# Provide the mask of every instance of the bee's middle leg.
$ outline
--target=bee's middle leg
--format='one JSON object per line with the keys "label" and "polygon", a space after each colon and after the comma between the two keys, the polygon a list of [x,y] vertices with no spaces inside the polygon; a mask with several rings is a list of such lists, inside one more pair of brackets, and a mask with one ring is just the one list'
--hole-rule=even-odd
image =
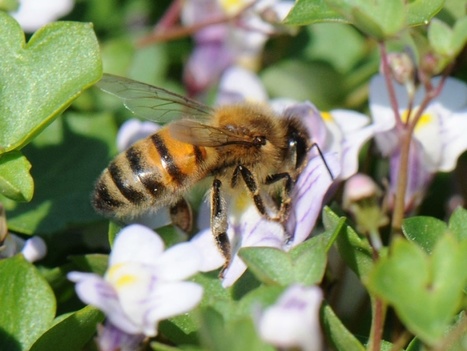
{"label": "bee's middle leg", "polygon": [[221,279],[226,269],[229,265],[231,260],[231,247],[229,239],[227,235],[227,230],[228,226],[227,217],[226,205],[221,195],[221,190],[222,182],[218,179],[214,179],[212,187],[211,198],[211,229],[218,248],[220,252],[225,259],[224,265],[220,273]]}
{"label": "bee's middle leg", "polygon": [[280,207],[278,215],[275,219],[283,223],[287,218],[290,206],[291,200],[290,195],[292,188],[292,182],[293,184],[292,178],[289,173],[286,172],[282,173],[278,173],[267,176],[265,183],[268,185],[273,184],[279,181],[284,181],[284,185],[282,189],[281,200]]}

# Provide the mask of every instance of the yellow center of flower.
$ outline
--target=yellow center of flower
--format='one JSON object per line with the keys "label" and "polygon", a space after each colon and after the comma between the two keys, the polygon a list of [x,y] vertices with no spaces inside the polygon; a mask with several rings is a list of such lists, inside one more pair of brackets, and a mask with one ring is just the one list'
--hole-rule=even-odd
{"label": "yellow center of flower", "polygon": [[322,111],[321,113],[320,111],[323,120],[327,122],[329,122],[333,121],[332,115],[328,112],[326,111]]}
{"label": "yellow center of flower", "polygon": [[226,14],[230,15],[234,15],[238,13],[247,5],[249,1],[247,0],[220,0],[220,4]]}
{"label": "yellow center of flower", "polygon": [[[415,129],[418,129],[428,125],[428,124],[432,123],[434,119],[432,115],[429,113],[424,112],[420,117],[418,121]],[[413,118],[417,112],[416,110],[413,110],[411,114],[409,116],[409,112],[410,111],[406,110],[401,113],[401,119],[403,123],[408,123],[409,119]]]}
{"label": "yellow center of flower", "polygon": [[122,263],[114,265],[108,270],[107,274],[108,278],[113,284],[117,289],[132,284],[137,280],[135,276],[131,274],[125,273],[124,274],[125,269],[124,265],[125,264]]}

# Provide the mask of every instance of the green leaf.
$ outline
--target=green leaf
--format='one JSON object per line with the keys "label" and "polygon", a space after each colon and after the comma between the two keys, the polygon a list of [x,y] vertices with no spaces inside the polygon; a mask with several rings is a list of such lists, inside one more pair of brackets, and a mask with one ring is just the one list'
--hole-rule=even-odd
{"label": "green leaf", "polygon": [[[320,60],[329,63],[338,72],[343,74],[348,73],[353,73],[353,69],[363,60],[368,59],[368,44],[366,38],[354,27],[346,24],[334,23],[322,23],[322,24],[307,27],[307,33],[313,38],[305,48],[304,54],[309,58],[316,61]],[[331,41],[334,45],[328,45]]]}
{"label": "green leaf", "polygon": [[460,306],[467,277],[465,268],[467,263],[467,241],[462,246],[450,235],[444,235],[436,244],[431,255],[429,255],[413,242],[402,239],[396,239],[391,247],[389,256],[383,257],[377,262],[367,281],[367,285],[370,291],[385,300],[394,307],[399,317],[408,329],[427,344],[433,346],[441,340],[453,317]]}
{"label": "green leaf", "polygon": [[325,303],[321,309],[321,318],[323,327],[326,334],[333,347],[338,351],[364,351],[365,348],[342,323],[329,305]]}
{"label": "green leaf", "polygon": [[[383,39],[391,37],[400,32],[403,28],[405,24],[405,5],[402,0],[382,1],[377,2],[362,0],[330,0],[325,2],[317,0],[310,0],[301,6],[305,14],[294,16],[298,18],[297,22],[305,20],[313,19],[314,22],[321,21],[338,21],[351,23],[361,30],[365,33],[378,39]],[[313,10],[319,10],[318,15],[311,16]]]}
{"label": "green leaf", "polygon": [[46,331],[51,326],[55,313],[56,304],[53,292],[50,287],[34,266],[25,260],[22,255],[18,255],[11,258],[0,261],[0,350],[18,351],[23,350],[28,350],[38,337]]}
{"label": "green leaf", "polygon": [[435,52],[442,56],[453,59],[455,58],[464,47],[467,41],[467,18],[465,17],[458,20],[452,29],[444,22],[437,19],[433,19],[428,30],[428,38],[431,45]]}
{"label": "green leaf", "polygon": [[343,221],[334,229],[311,238],[293,248],[288,253],[276,248],[266,247],[247,247],[243,248],[239,251],[239,255],[256,277],[265,284],[273,284],[283,286],[289,285],[295,283],[306,285],[312,285],[321,282],[325,271],[327,260],[327,253],[338,234],[343,227]]}
{"label": "green leaf", "polygon": [[31,172],[35,182],[35,194],[31,202],[12,206],[4,205],[8,213],[10,230],[28,234],[42,234],[47,235],[65,229],[73,224],[94,222],[102,218],[92,208],[90,198],[95,182],[102,170],[106,167],[111,156],[115,154],[115,144],[116,126],[113,116],[106,114],[91,114],[81,115],[76,113],[66,112],[62,118],[56,120],[30,144],[22,150],[33,165]]}
{"label": "green leaf", "polygon": [[10,12],[15,11],[18,9],[19,5],[19,1],[17,0],[1,0],[0,3],[0,11]]}
{"label": "green leaf", "polygon": [[70,256],[69,258],[76,266],[79,271],[94,273],[99,275],[103,277],[108,267],[109,256],[104,254],[87,254],[89,255],[77,256]]}
{"label": "green leaf", "polygon": [[294,280],[291,273],[293,269],[291,259],[287,254],[287,253],[279,249],[271,247],[245,247],[240,250],[238,254],[245,263],[257,278],[265,284],[288,285]]}
{"label": "green leaf", "polygon": [[52,23],[42,28],[34,34],[27,44],[22,31],[18,23],[5,13],[0,12],[0,29],[2,36],[0,43],[0,51],[2,55],[0,66],[0,84],[2,91],[0,98],[0,153],[22,148],[47,126],[85,89],[93,84],[100,78],[102,71],[98,44],[91,25],[87,23],[59,22]]}
{"label": "green leaf", "polygon": [[457,56],[464,47],[466,45],[467,39],[467,17],[463,17],[457,21],[456,22],[453,28],[453,33],[451,43],[452,56]]}
{"label": "green leaf", "polygon": [[24,157],[20,151],[14,151],[0,155],[0,193],[5,196],[13,200],[22,202],[31,200],[34,192],[34,182],[29,172],[31,165],[28,160]]}
{"label": "green leaf", "polygon": [[404,235],[410,240],[414,241],[428,253],[432,251],[438,239],[445,233],[447,229],[447,225],[442,221],[433,217],[419,216],[405,219],[403,223],[402,230]]}
{"label": "green leaf", "polygon": [[[368,241],[362,238],[348,225],[345,224],[341,234],[337,236],[337,240],[336,241],[338,250],[343,259],[352,270],[361,278],[367,275],[373,266],[372,249]],[[326,207],[323,211],[323,222],[326,229],[331,228],[336,228],[342,220],[330,208]]]}
{"label": "green leaf", "polygon": [[320,0],[298,0],[283,22],[286,24],[293,25],[304,25],[323,22],[349,22],[346,18],[333,9],[328,2]]}
{"label": "green leaf", "polygon": [[254,324],[250,317],[239,318],[231,321],[225,321],[217,311],[211,308],[206,308],[202,310],[200,321],[200,338],[203,349],[213,351],[223,351],[227,349],[230,351],[245,351],[243,350],[273,351],[274,348],[264,343],[259,337]]}
{"label": "green leaf", "polygon": [[422,25],[426,25],[443,7],[445,0],[414,0],[407,3],[407,24],[410,26]]}
{"label": "green leaf", "polygon": [[449,231],[460,241],[467,240],[467,210],[461,207],[459,207],[454,211],[449,220]]}
{"label": "green leaf", "polygon": [[322,234],[311,238],[290,250],[289,254],[292,261],[293,269],[290,273],[294,279],[293,283],[299,283],[305,285],[319,284],[322,280],[325,270],[327,262],[327,248],[331,245],[328,245],[329,239],[331,232],[326,235]]}
{"label": "green leaf", "polygon": [[450,56],[451,47],[451,43],[453,35],[451,28],[445,23],[437,19],[433,19],[430,24],[428,31],[428,38],[431,45],[435,52],[442,55],[446,56]]}
{"label": "green leaf", "polygon": [[91,340],[91,338],[96,334],[97,325],[103,321],[104,317],[103,313],[91,306],[87,306],[82,309],[69,315],[45,332],[33,345],[30,351],[40,351],[61,350],[78,351],[82,350],[84,345]]}
{"label": "green leaf", "polygon": [[[305,100],[312,101],[321,110],[329,110],[342,100],[344,95],[343,77],[334,70],[328,64],[321,62],[311,64],[295,59],[285,60],[262,71],[261,77],[266,88],[272,97],[281,97],[286,96],[300,101]],[[276,83],[281,81],[281,84]]]}

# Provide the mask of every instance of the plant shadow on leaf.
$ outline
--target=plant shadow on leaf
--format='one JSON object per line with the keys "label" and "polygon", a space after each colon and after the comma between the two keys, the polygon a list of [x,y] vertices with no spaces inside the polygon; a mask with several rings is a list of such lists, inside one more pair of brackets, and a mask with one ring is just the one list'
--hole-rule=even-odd
{"label": "plant shadow on leaf", "polygon": [[[23,150],[32,165],[31,173],[35,181],[35,193],[33,199],[30,203],[16,205],[7,209],[9,229],[15,231],[26,234],[42,235],[48,244],[52,242],[57,246],[59,241],[65,241],[62,245],[67,245],[65,250],[68,254],[76,252],[69,248],[80,244],[79,234],[86,225],[94,224],[103,218],[98,215],[91,206],[90,199],[94,184],[101,171],[105,168],[109,160],[114,153],[115,133],[116,128],[111,116],[106,114],[88,116],[84,116],[74,113],[70,113],[57,120],[38,138]],[[66,240],[56,240],[59,233],[67,236]],[[106,229],[104,229],[102,238],[106,241]],[[49,248],[49,255],[57,253]],[[96,228],[90,228],[94,233]]]}
{"label": "plant shadow on leaf", "polygon": [[13,336],[0,327],[0,346],[1,344],[3,350],[16,351],[21,351],[22,349],[21,345],[20,344]]}

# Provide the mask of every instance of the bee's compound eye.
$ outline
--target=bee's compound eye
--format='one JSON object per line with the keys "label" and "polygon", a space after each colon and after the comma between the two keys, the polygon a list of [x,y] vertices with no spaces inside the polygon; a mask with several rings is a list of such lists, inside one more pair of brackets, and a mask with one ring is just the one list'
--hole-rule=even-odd
{"label": "bee's compound eye", "polygon": [[262,136],[256,136],[254,139],[254,144],[258,146],[262,146],[266,144],[266,137]]}

